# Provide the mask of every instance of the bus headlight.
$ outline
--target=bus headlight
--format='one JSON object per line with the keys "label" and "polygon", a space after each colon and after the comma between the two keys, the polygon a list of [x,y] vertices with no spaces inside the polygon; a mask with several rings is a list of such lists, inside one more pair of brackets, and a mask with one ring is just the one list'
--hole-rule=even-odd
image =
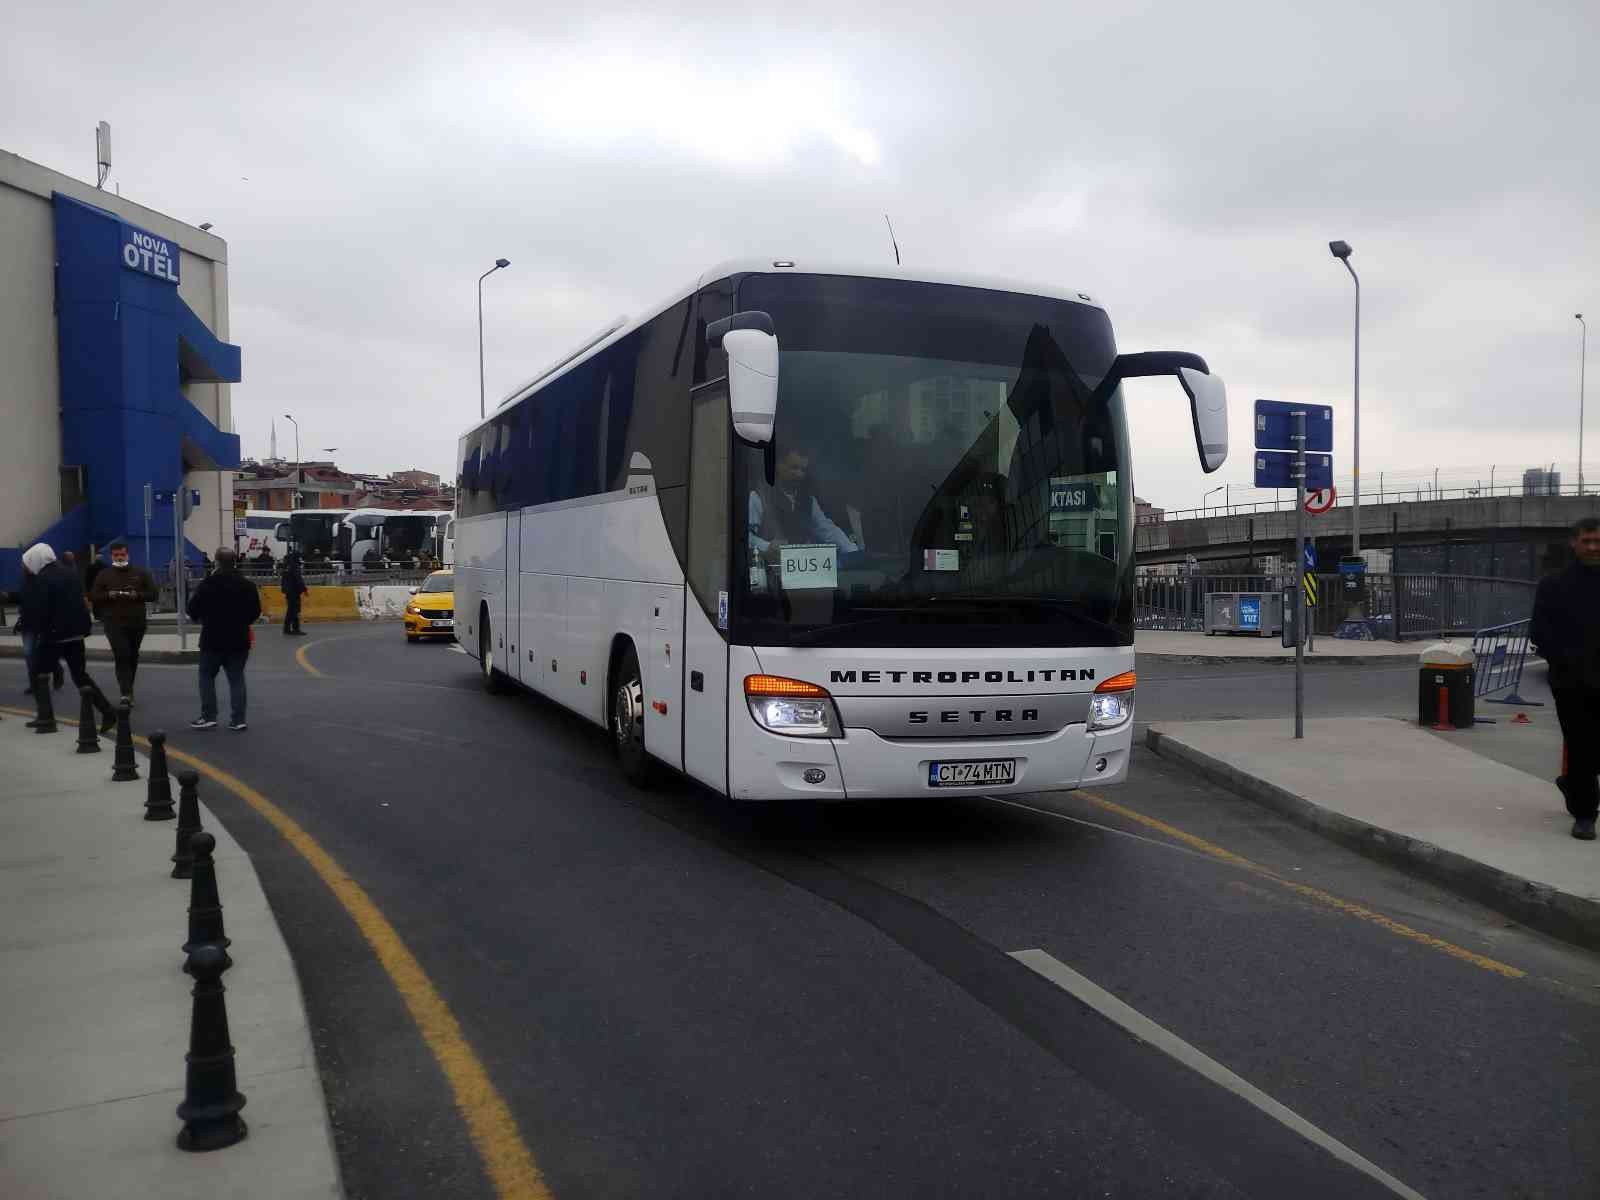
{"label": "bus headlight", "polygon": [[750,713],[756,722],[769,731],[786,736],[831,738],[840,736],[841,727],[834,703],[826,690],[809,682],[768,675],[752,675],[745,678],[744,688]]}
{"label": "bus headlight", "polygon": [[1088,728],[1093,732],[1115,728],[1130,720],[1133,712],[1133,693],[1136,683],[1136,672],[1128,671],[1101,682],[1091,700]]}

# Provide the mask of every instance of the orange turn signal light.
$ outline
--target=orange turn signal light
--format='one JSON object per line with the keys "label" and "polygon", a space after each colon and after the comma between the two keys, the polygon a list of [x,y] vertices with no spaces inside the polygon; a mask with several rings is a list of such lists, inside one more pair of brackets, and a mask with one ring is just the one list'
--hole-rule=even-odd
{"label": "orange turn signal light", "polygon": [[1098,685],[1094,691],[1098,694],[1127,692],[1134,690],[1136,685],[1136,671],[1126,671],[1105,680]]}
{"label": "orange turn signal light", "polygon": [[825,689],[812,683],[778,676],[760,674],[746,676],[744,680],[744,691],[747,696],[768,696],[810,698],[826,698],[830,695]]}

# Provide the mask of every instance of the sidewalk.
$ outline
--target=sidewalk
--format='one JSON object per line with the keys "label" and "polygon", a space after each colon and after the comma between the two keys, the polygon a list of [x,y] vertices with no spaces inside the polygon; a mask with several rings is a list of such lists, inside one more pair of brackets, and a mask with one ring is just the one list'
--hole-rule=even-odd
{"label": "sidewalk", "polygon": [[[1270,662],[1293,663],[1294,649],[1283,647],[1279,636],[1261,637],[1147,630],[1136,632],[1135,649],[1138,658],[1162,662]],[[1309,663],[1362,664],[1416,663],[1421,649],[1433,641],[1418,641],[1401,643],[1377,641],[1344,641],[1319,636],[1315,641],[1315,649],[1306,651],[1305,659]]]}
{"label": "sidewalk", "polygon": [[1354,850],[1441,884],[1543,932],[1593,949],[1600,949],[1600,845],[1570,838],[1571,820],[1553,783],[1562,744],[1552,707],[1533,708],[1530,726],[1508,724],[1518,709],[1494,706],[1498,724],[1439,735],[1410,720],[1386,717],[1306,720],[1304,741],[1293,740],[1292,719],[1158,723],[1148,728],[1146,741],[1153,750]]}
{"label": "sidewalk", "polygon": [[169,878],[176,823],[143,821],[146,782],[110,783],[112,752],[77,756],[73,727],[42,737],[23,727],[26,718],[6,715],[0,725],[0,838],[0,1013],[0,1191],[9,1200],[119,1196],[285,1200],[342,1196],[328,1115],[315,1061],[297,975],[249,858],[202,804],[201,823],[215,838],[218,881],[235,965],[223,978],[248,1138],[228,1149],[192,1155],[176,1149],[189,1034],[191,980],[181,972],[190,884]]}

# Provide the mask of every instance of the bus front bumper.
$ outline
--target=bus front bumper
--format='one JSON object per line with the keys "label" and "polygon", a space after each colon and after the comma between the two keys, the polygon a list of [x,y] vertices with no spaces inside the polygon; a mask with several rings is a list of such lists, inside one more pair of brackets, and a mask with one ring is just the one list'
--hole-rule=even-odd
{"label": "bus front bumper", "polygon": [[[1111,730],[1090,732],[1084,724],[1072,724],[1051,735],[1015,739],[983,738],[963,740],[887,739],[870,730],[847,728],[842,739],[808,739],[776,735],[751,722],[730,741],[730,781],[734,798],[754,800],[796,799],[841,800],[895,798],[945,794],[1038,792],[1120,782],[1126,778],[1133,737],[1132,719]],[[936,764],[1001,764],[976,769],[974,781],[935,786]],[[1011,782],[995,781],[1008,763],[1012,765]]]}

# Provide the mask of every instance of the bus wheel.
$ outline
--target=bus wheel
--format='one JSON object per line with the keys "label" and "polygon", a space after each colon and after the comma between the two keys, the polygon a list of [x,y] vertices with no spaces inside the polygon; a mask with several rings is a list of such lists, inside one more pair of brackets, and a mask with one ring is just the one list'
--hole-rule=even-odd
{"label": "bus wheel", "polygon": [[647,787],[655,776],[655,763],[645,749],[643,725],[644,711],[642,684],[636,651],[630,646],[621,657],[614,680],[611,723],[614,744],[622,773],[634,786]]}
{"label": "bus wheel", "polygon": [[481,621],[480,642],[480,666],[485,689],[492,694],[498,694],[507,691],[506,678],[495,665],[492,636],[489,622],[486,617]]}

